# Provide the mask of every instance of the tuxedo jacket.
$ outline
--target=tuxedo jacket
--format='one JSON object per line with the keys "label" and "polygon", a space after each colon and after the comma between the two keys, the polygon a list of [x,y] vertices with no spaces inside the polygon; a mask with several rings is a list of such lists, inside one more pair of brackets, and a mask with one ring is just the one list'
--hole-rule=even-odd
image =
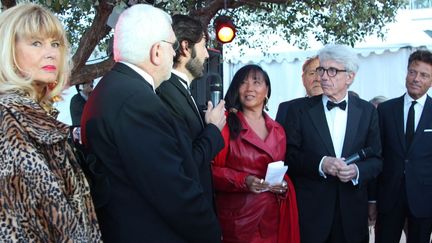
{"label": "tuxedo jacket", "polygon": [[199,181],[199,175],[192,153],[192,142],[164,104],[154,92],[150,84],[140,75],[124,64],[118,62],[102,79],[91,95],[84,109],[82,135],[91,152],[95,154],[98,160],[94,170],[104,174],[108,181],[107,200],[97,211],[98,218],[104,242],[220,242],[220,229],[213,209],[205,197]]}
{"label": "tuxedo jacket", "polygon": [[79,126],[81,121],[81,118],[84,106],[86,102],[86,100],[82,97],[80,93],[77,94],[76,94],[71,98],[70,105],[70,112],[72,123],[72,125],[77,126]]}
{"label": "tuxedo jacket", "polygon": [[182,82],[181,78],[173,73],[170,79],[161,84],[156,91],[160,98],[168,107],[174,115],[176,120],[177,121],[185,126],[185,131],[193,141],[193,147],[194,157],[198,167],[200,177],[200,181],[202,185],[207,198],[214,206],[213,194],[213,190],[211,170],[211,161],[224,146],[223,138],[218,128],[212,124],[205,125],[205,124],[189,92],[181,82]]}
{"label": "tuxedo jacket", "polygon": [[377,155],[356,163],[359,171],[359,183],[354,186],[352,182],[343,183],[337,178],[329,175],[325,178],[319,174],[319,164],[324,156],[336,157],[322,102],[322,95],[317,96],[301,98],[291,102],[287,110],[286,119],[283,125],[285,129],[287,138],[287,149],[286,162],[288,166],[288,172],[293,180],[296,189],[299,212],[300,228],[302,242],[309,242],[313,243],[324,242],[330,234],[336,210],[339,210],[344,230],[344,234],[348,242],[358,242],[368,236],[368,205],[367,184],[379,174],[382,168],[382,162],[379,157],[381,148],[377,111],[371,104],[354,96],[349,96],[347,109],[347,124],[346,129],[342,152],[342,157],[346,158],[366,147],[371,147]]}
{"label": "tuxedo jacket", "polygon": [[415,217],[432,217],[432,111],[432,100],[428,95],[410,147],[406,146],[404,127],[404,96],[381,103],[378,107],[383,153],[383,170],[378,179],[378,209],[380,213],[385,213],[392,209],[397,197],[401,196],[403,190],[406,190],[407,200],[410,210]]}

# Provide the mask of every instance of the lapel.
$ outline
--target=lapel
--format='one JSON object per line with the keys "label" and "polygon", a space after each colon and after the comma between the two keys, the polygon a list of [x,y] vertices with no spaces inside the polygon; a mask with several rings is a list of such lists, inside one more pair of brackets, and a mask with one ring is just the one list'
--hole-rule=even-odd
{"label": "lapel", "polygon": [[181,82],[187,82],[178,76],[172,73],[173,79],[171,79],[172,81],[172,83],[180,92],[186,99],[189,105],[192,109],[199,120],[202,128],[204,128],[204,123],[201,116],[195,103],[192,99],[192,97],[188,90],[187,90]]}
{"label": "lapel", "polygon": [[316,130],[323,141],[327,150],[329,155],[335,156],[335,153],[330,133],[327,123],[327,122],[324,110],[324,106],[322,104],[322,95],[318,95],[320,96],[315,96],[307,99],[310,103],[310,108],[308,111],[308,115],[309,115],[313,125],[315,126]]}
{"label": "lapel", "polygon": [[349,96],[348,100],[347,121],[345,134],[341,156],[346,157],[355,152],[357,151],[351,151],[352,145],[355,140],[359,125],[363,110],[362,109],[356,97],[352,96]]}
{"label": "lapel", "polygon": [[268,156],[272,158],[273,161],[276,161],[276,157],[280,154],[277,151],[279,150],[279,146],[276,144],[283,141],[278,141],[277,136],[274,131],[273,133],[274,125],[270,120],[267,114],[264,114],[265,122],[266,126],[268,130],[268,136],[263,140],[250,128],[245,118],[244,117],[242,112],[238,112],[237,114],[242,124],[241,139],[246,142],[264,151]]}
{"label": "lapel", "polygon": [[410,148],[408,148],[408,152],[410,152],[414,146],[416,148],[415,143],[419,141],[418,140],[421,135],[424,131],[426,129],[430,129],[431,127],[430,126],[432,118],[432,99],[428,96],[427,96],[423,110],[420,119],[411,144]]}
{"label": "lapel", "polygon": [[397,139],[399,140],[400,144],[403,149],[403,152],[407,150],[406,146],[406,142],[404,128],[405,127],[404,120],[404,96],[400,96],[396,101],[396,103],[393,107],[393,111],[391,113],[393,114],[388,114],[393,116],[397,134]]}

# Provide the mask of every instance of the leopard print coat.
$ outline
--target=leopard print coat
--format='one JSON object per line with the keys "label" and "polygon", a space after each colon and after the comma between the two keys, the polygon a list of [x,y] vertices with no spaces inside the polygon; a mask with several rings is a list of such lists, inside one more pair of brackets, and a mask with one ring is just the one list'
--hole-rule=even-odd
{"label": "leopard print coat", "polygon": [[33,100],[20,93],[13,93],[0,95],[0,233],[0,242],[101,242],[101,237],[91,197],[88,184],[67,141],[68,135],[68,126],[58,121],[54,117],[49,115]]}

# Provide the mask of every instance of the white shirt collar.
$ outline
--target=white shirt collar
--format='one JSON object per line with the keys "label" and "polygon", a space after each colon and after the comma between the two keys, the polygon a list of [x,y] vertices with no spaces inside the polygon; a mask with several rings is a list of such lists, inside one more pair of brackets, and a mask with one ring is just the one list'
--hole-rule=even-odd
{"label": "white shirt collar", "polygon": [[[414,99],[410,96],[409,95],[407,92],[404,97],[404,102],[405,106],[408,105],[408,108],[411,104],[413,100],[414,102]],[[426,101],[427,95],[428,94],[424,94],[423,96],[416,100],[418,104],[420,104],[423,108],[424,106]]]}
{"label": "white shirt collar", "polygon": [[172,68],[172,73],[173,73],[181,78],[186,81],[189,86],[191,82],[186,74],[177,70],[173,69]]}
{"label": "white shirt collar", "polygon": [[133,64],[127,62],[121,61],[119,62],[122,63],[126,65],[132,69],[145,79],[152,87],[153,88],[153,92],[154,90],[155,92],[154,81],[151,75],[146,72],[137,66]]}
{"label": "white shirt collar", "polygon": [[[326,106],[328,101],[330,101],[330,99],[328,98],[329,97],[323,94],[322,97],[322,102],[324,106],[325,110],[327,110]],[[347,104],[347,108],[348,108],[348,92],[347,92],[344,98],[338,102],[336,103],[340,103],[344,101],[345,100]],[[345,109],[346,112],[348,110],[346,109]]]}

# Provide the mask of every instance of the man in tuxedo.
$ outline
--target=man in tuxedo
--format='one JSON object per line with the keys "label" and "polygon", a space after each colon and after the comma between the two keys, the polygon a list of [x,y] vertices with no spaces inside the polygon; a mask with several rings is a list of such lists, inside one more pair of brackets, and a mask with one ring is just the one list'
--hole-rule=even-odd
{"label": "man in tuxedo", "polygon": [[[200,176],[200,181],[206,196],[210,203],[214,204],[213,195],[212,176],[211,171],[210,162],[223,147],[224,145],[222,136],[220,132],[223,127],[218,127],[208,121],[203,119],[195,101],[190,92],[190,85],[193,79],[203,77],[204,67],[204,63],[209,56],[206,46],[207,39],[205,29],[199,21],[185,15],[174,15],[172,26],[175,34],[180,45],[176,52],[171,78],[160,85],[156,90],[161,100],[165,102],[178,121],[182,121],[185,126],[189,135],[193,142],[194,153]],[[223,100],[218,106],[218,110],[223,109],[224,103]],[[208,153],[212,151],[215,153]]]}
{"label": "man in tuxedo", "polygon": [[[86,104],[83,116],[83,129],[82,134],[84,142],[97,159],[90,168],[94,179],[105,178],[104,187],[97,187],[93,194],[101,205],[97,209],[97,215],[104,242],[220,242],[220,230],[216,216],[211,205],[205,197],[199,178],[198,170],[193,158],[192,143],[181,125],[154,91],[162,81],[170,78],[173,61],[178,44],[171,26],[171,17],[161,10],[146,4],[136,4],[122,12],[115,27],[114,40],[114,57],[117,62],[98,84]],[[226,122],[215,113],[223,113],[223,108],[216,112],[208,112],[216,116],[207,118],[219,127]]]}
{"label": "man in tuxedo", "polygon": [[[322,94],[322,89],[320,84],[319,77],[317,74],[316,69],[319,65],[319,61],[318,56],[314,56],[307,59],[304,63],[302,67],[302,82],[306,92],[306,96],[310,97]],[[286,112],[289,106],[294,100],[290,100],[292,101],[288,101],[280,103],[278,109],[276,117],[276,121],[281,124],[285,122],[286,116]]]}
{"label": "man in tuxedo", "polygon": [[70,105],[70,111],[72,123],[73,126],[80,126],[81,119],[84,106],[89,96],[93,90],[94,81],[92,79],[91,81],[81,84],[76,85],[77,94],[76,94],[71,98]]}
{"label": "man in tuxedo", "polygon": [[406,80],[406,87],[407,91],[403,96],[381,103],[378,108],[383,154],[383,170],[378,179],[378,214],[376,226],[376,243],[386,243],[399,242],[406,217],[408,221],[408,228],[407,243],[429,243],[432,230],[432,151],[431,147],[432,141],[432,100],[427,93],[432,84],[432,52],[425,50],[417,50],[409,56]]}
{"label": "man in tuxedo", "polygon": [[[367,183],[378,175],[382,167],[382,162],[379,158],[380,150],[380,142],[377,110],[369,103],[357,97],[348,94],[347,90],[352,83],[358,68],[358,61],[357,56],[351,48],[340,45],[328,45],[318,52],[320,65],[316,70],[320,77],[323,94],[316,96],[298,99],[288,108],[287,117],[283,124],[287,137],[287,149],[286,162],[289,166],[288,172],[293,179],[297,195],[297,200],[299,211],[301,241],[305,243],[368,243],[368,196]],[[373,156],[351,164],[347,165],[344,159],[370,146],[374,152]]]}

